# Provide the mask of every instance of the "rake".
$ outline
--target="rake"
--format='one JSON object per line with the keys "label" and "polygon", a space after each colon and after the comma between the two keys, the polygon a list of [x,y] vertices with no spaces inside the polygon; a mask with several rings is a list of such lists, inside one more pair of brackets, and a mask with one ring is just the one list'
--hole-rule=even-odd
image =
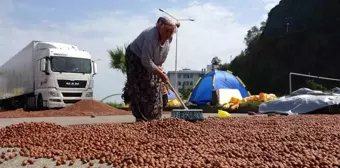
{"label": "rake", "polygon": [[176,118],[182,119],[186,121],[200,121],[204,120],[203,111],[202,109],[188,109],[187,107],[182,100],[177,92],[170,83],[170,82],[167,83],[171,89],[175,94],[178,99],[184,108],[185,109],[173,109],[171,113],[171,117]]}

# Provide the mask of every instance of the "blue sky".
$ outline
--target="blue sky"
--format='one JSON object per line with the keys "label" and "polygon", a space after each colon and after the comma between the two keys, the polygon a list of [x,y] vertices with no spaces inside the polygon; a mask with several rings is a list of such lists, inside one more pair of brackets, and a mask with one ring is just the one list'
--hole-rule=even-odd
{"label": "blue sky", "polygon": [[[144,29],[153,25],[158,17],[165,15],[157,10],[162,8],[178,18],[194,18],[196,22],[183,22],[179,30],[178,63],[178,68],[189,68],[199,70],[206,67],[212,57],[217,56],[225,62],[229,62],[230,55],[237,55],[244,47],[243,38],[249,28],[265,20],[269,10],[279,2],[279,0],[204,0],[197,1],[187,0],[117,0],[113,1],[103,0],[92,1],[88,0],[74,0],[70,1],[62,0],[53,1],[39,0],[0,0],[0,49],[1,53],[0,64],[2,64],[32,40],[38,40],[70,43],[76,45],[80,48],[89,51],[94,59],[98,59],[99,72],[95,79],[95,98],[100,99],[111,93],[120,93],[125,79],[121,73],[108,68],[109,60],[106,50],[130,42]],[[175,45],[173,43],[165,65],[165,70],[174,70]],[[121,101],[118,96],[111,101]]]}
{"label": "blue sky", "polygon": [[[189,3],[193,3],[194,1],[183,0],[179,1],[142,0],[123,0],[109,1],[103,0],[94,2],[94,1],[75,0],[69,1],[64,0],[54,1],[32,0],[29,1],[25,0],[15,0],[13,3],[14,12],[9,15],[21,23],[19,24],[38,24],[45,20],[52,20],[56,23],[62,24],[65,20],[70,21],[75,21],[87,18],[91,18],[91,14],[94,13],[109,12],[123,10],[133,15],[139,14],[151,16],[154,12],[154,9],[160,8],[172,8],[174,5],[179,8],[185,8]],[[200,1],[200,3],[210,3],[223,6],[228,10],[236,15],[236,18],[242,23],[247,23],[259,19],[264,12],[264,2],[260,1],[260,3],[253,0],[247,0],[243,1],[235,0],[211,0],[213,1],[205,0]],[[129,7],[130,4],[134,4],[133,6]],[[15,11],[20,10],[20,13]]]}

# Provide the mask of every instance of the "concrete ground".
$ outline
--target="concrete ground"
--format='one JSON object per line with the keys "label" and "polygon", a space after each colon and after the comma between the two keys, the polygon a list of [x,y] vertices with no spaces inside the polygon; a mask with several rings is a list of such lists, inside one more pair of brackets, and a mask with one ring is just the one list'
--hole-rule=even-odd
{"label": "concrete ground", "polygon": [[[69,164],[70,161],[67,161],[65,165],[56,165],[56,161],[54,161],[51,159],[42,158],[36,159],[32,159],[25,157],[23,157],[18,154],[17,156],[12,159],[8,160],[9,161],[4,161],[0,164],[0,168],[20,168],[18,167],[27,168],[55,168],[53,167],[62,168],[88,168],[90,163],[84,164],[79,160],[77,160],[71,167]],[[112,168],[112,165],[105,164],[101,164],[100,165],[99,160],[94,160],[90,162],[93,162],[95,164],[90,168]],[[34,162],[31,166],[31,164],[28,164],[24,166],[22,164],[24,160],[29,160],[27,159],[34,160]],[[7,152],[8,149],[12,149],[10,148],[0,148],[0,153],[5,152],[7,153],[6,155],[7,157],[13,153],[8,153]],[[17,148],[16,148],[18,152],[21,149]]]}
{"label": "concrete ground", "polygon": [[[32,118],[34,117],[26,118],[10,118],[0,119],[0,128],[3,127],[10,126],[8,125],[15,124],[25,122],[52,122],[62,126],[73,125],[93,124],[100,123],[130,123],[135,121],[134,117],[131,115],[120,115],[116,116],[97,116],[93,118],[89,116],[63,117],[40,117]],[[234,113],[233,112],[232,117],[247,117],[250,115],[246,114],[238,113]],[[218,115],[214,113],[206,113],[205,112],[204,117],[214,117]],[[171,114],[164,114],[163,117],[165,118],[169,118]]]}

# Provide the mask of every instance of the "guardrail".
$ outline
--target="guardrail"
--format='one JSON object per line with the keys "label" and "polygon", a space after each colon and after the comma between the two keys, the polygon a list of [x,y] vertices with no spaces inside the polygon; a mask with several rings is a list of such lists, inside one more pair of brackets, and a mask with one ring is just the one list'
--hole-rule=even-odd
{"label": "guardrail", "polygon": [[100,102],[102,102],[107,99],[114,96],[122,95],[122,93],[115,93],[117,94],[112,94],[108,96],[107,96],[100,100]]}

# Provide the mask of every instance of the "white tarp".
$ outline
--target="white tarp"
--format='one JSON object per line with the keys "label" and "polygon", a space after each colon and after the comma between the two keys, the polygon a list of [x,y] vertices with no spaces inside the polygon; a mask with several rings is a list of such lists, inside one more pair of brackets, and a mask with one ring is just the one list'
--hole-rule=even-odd
{"label": "white tarp", "polygon": [[335,88],[330,91],[326,92],[317,91],[306,88],[302,88],[292,92],[291,95],[278,98],[278,99],[263,103],[259,107],[259,113],[264,113],[273,112],[292,115],[293,114],[301,114],[308,113],[312,111],[332,105],[336,105],[340,104],[340,88]]}
{"label": "white tarp", "polygon": [[237,89],[218,89],[217,91],[218,101],[219,99],[219,104],[221,104],[221,105],[229,102],[232,97],[233,97],[237,98],[241,100],[242,98],[242,96],[239,90]]}

